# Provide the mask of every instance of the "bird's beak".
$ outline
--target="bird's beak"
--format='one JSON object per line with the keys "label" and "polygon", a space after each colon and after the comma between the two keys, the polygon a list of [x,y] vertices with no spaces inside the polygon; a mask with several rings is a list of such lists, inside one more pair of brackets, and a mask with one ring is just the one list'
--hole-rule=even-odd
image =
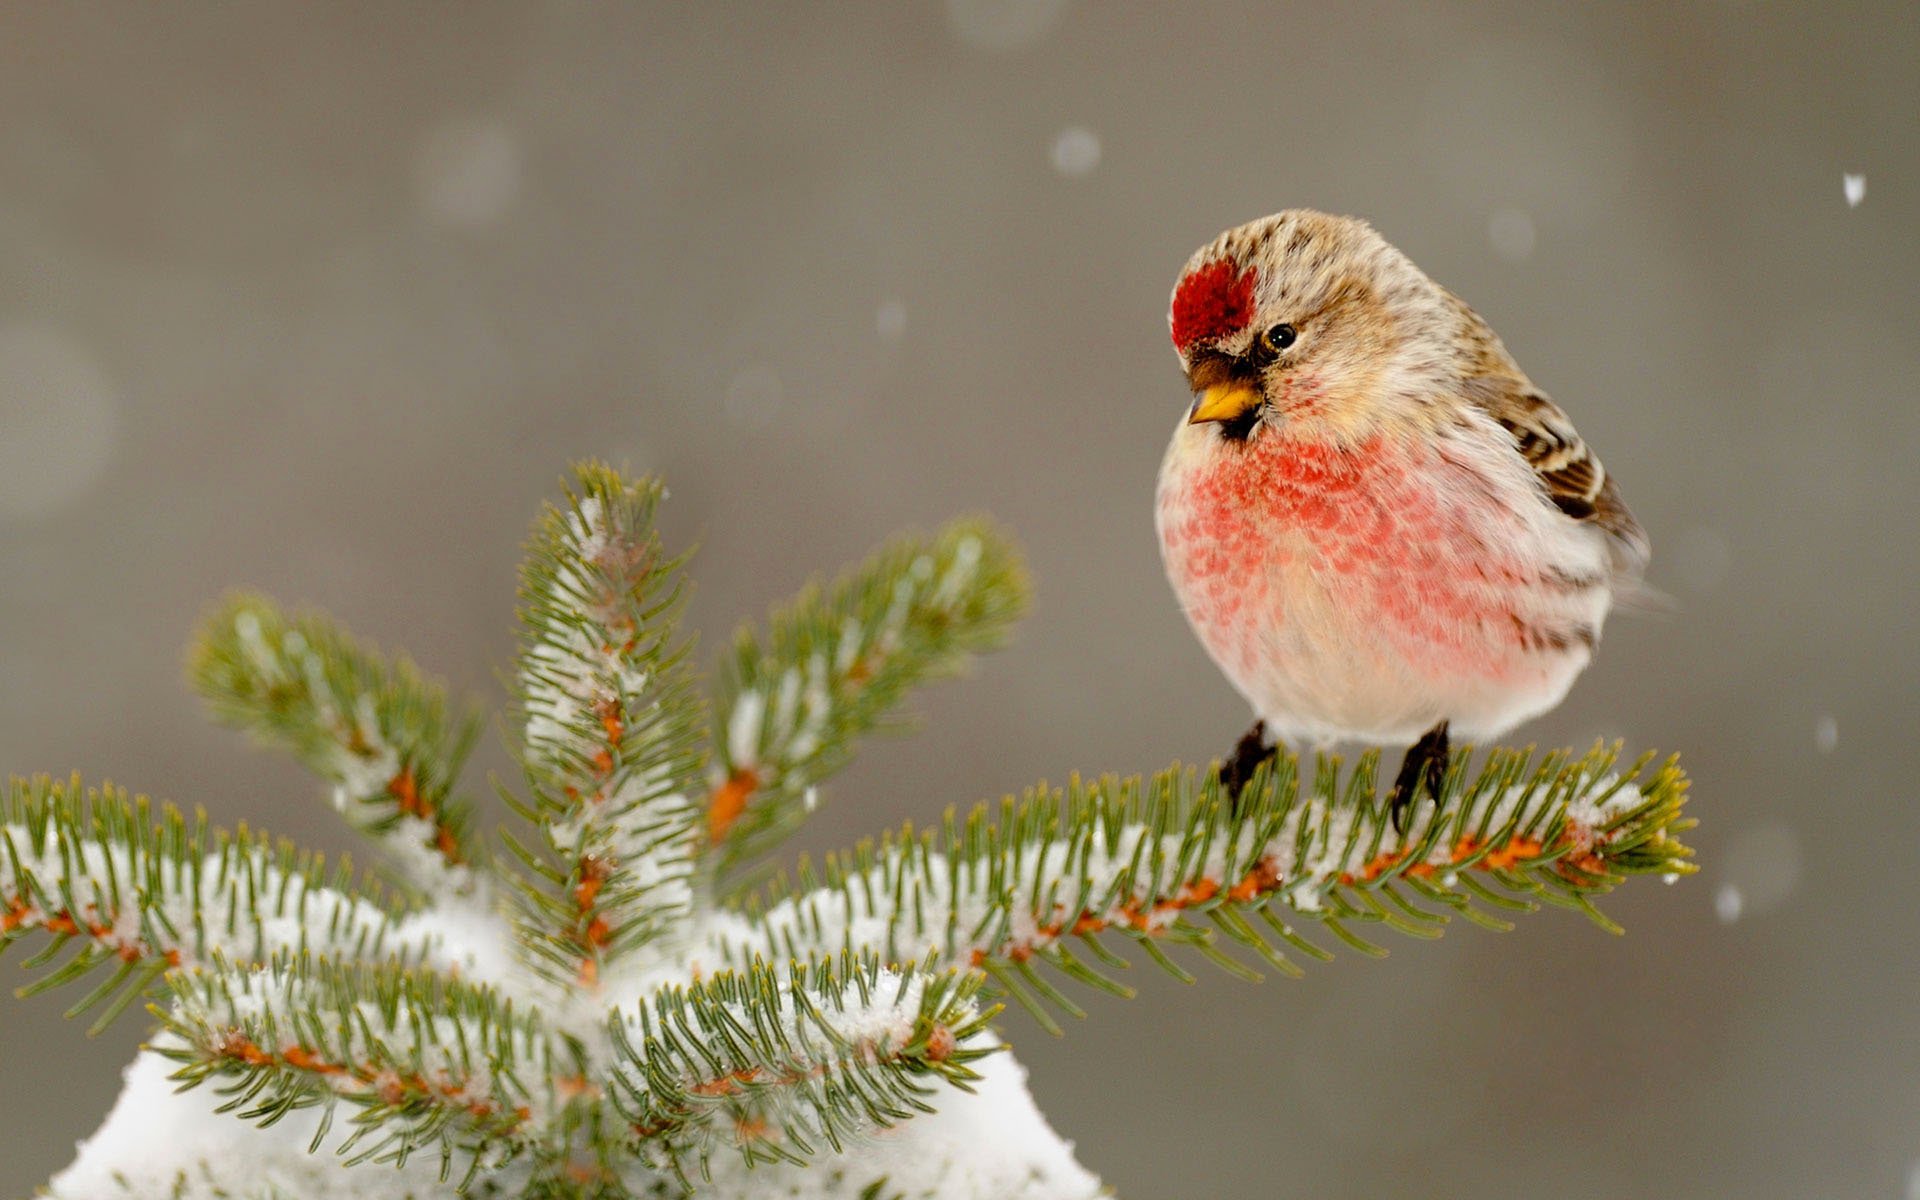
{"label": "bird's beak", "polygon": [[1240,418],[1261,404],[1263,398],[1257,387],[1246,381],[1230,379],[1226,381],[1209,384],[1200,391],[1187,419],[1189,424],[1230,421]]}

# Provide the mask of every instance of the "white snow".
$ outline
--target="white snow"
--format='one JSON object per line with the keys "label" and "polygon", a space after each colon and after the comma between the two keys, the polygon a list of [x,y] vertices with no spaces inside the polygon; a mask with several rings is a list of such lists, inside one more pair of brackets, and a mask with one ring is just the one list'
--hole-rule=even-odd
{"label": "white snow", "polygon": [[1839,736],[1837,719],[1831,715],[1823,715],[1816,721],[1814,738],[1816,748],[1820,754],[1830,754],[1837,748]]}
{"label": "white snow", "polygon": [[764,693],[756,690],[747,690],[738,696],[727,721],[728,737],[727,743],[729,760],[737,767],[751,767],[758,762],[758,747],[766,700]]}
{"label": "white snow", "polygon": [[[1229,873],[1264,861],[1278,877],[1284,902],[1306,914],[1322,911],[1324,895],[1345,875],[1362,876],[1374,855],[1395,853],[1403,842],[1389,827],[1359,826],[1357,812],[1312,795],[1298,802],[1260,852],[1218,839],[1191,875],[1173,877],[1182,836],[1162,836],[1163,878],[1152,878],[1148,827],[1134,822],[1120,826],[1110,844],[1098,823],[1076,844],[1056,838],[1042,853],[1030,848],[1018,856],[1005,892],[1022,900],[1041,895],[1039,909],[1023,901],[1004,914],[994,907],[973,871],[959,871],[942,855],[890,844],[877,853],[878,864],[864,876],[779,902],[754,923],[735,918],[710,922],[704,934],[717,957],[739,966],[758,956],[778,961],[792,954],[835,953],[847,946],[879,946],[890,960],[937,955],[945,965],[966,965],[976,951],[1002,953],[1010,944],[1040,949],[1062,938],[1081,914],[1106,923],[1161,930],[1178,918],[1179,906],[1165,903],[1191,877],[1230,887]],[[1592,781],[1566,809],[1566,837],[1581,850],[1592,848],[1605,824],[1642,802],[1637,787],[1620,787],[1603,804],[1590,798],[1610,789],[1614,776]],[[1549,802],[1551,788],[1536,789],[1522,812],[1523,782],[1490,799],[1475,814],[1488,813],[1485,827],[1496,832],[1517,818],[1523,827]],[[1069,912],[1070,897],[1041,890],[1036,882],[1069,876],[1087,881],[1087,912]],[[1442,837],[1427,855],[1427,865],[1450,869],[1457,849]],[[908,881],[898,894],[919,899],[895,910],[889,877],[900,875]],[[1130,890],[1121,886],[1126,870],[1139,862]],[[1302,826],[1314,832],[1301,851]],[[1457,879],[1450,870],[1441,880],[1451,887]]]}
{"label": "white snow", "polygon": [[602,626],[585,598],[596,594],[587,564],[602,562],[626,533],[613,527],[596,499],[587,496],[566,519],[566,537],[571,543],[550,587],[555,608],[580,610],[588,619],[547,625],[525,651],[521,670],[527,758],[578,793],[570,815],[547,819],[543,830],[550,844],[564,856],[592,852],[616,863],[638,889],[647,910],[669,924],[684,917],[691,904],[692,843],[680,835],[697,822],[698,803],[683,791],[671,788],[671,764],[663,763],[645,770],[616,769],[611,776],[583,775],[578,766],[606,749],[601,708],[617,705],[624,723],[623,757],[634,757],[642,724],[657,708],[650,673],[624,651],[631,634]]}
{"label": "white snow", "polygon": [[1843,193],[1849,208],[1857,208],[1864,199],[1866,188],[1866,178],[1864,174],[1844,173],[1843,178]]}
{"label": "white snow", "polygon": [[878,1132],[841,1154],[828,1154],[806,1169],[780,1164],[747,1168],[737,1155],[719,1154],[714,1157],[712,1195],[718,1200],[859,1200],[876,1181],[886,1180],[880,1194],[925,1200],[1089,1200],[1105,1194],[1098,1180],[1074,1159],[1073,1146],[1052,1129],[1026,1089],[1026,1070],[1004,1049],[973,1064],[983,1077],[971,1094],[943,1087],[933,1096],[939,1111]]}
{"label": "white snow", "polygon": [[947,0],[947,12],[950,28],[962,42],[974,48],[994,52],[1009,52],[1027,49],[1040,43],[1060,20],[1068,0]]}
{"label": "white snow", "polygon": [[1715,911],[1721,923],[1731,925],[1740,919],[1744,908],[1744,898],[1740,889],[1731,883],[1720,886],[1715,895]]}
{"label": "white snow", "polygon": [[[280,1200],[456,1200],[455,1181],[440,1183],[438,1154],[418,1154],[403,1168],[371,1163],[348,1169],[335,1151],[353,1127],[338,1113],[326,1144],[316,1154],[307,1151],[320,1122],[319,1108],[296,1111],[267,1129],[212,1110],[224,1099],[211,1085],[180,1093],[168,1077],[177,1065],[152,1050],[142,1052],[126,1070],[124,1089],[101,1127],[78,1146],[75,1161],[51,1180],[48,1193],[56,1200]],[[510,1165],[469,1197],[519,1196],[520,1174]]]}
{"label": "white snow", "polygon": [[513,131],[500,121],[487,117],[450,122],[432,131],[417,152],[414,169],[416,195],[425,213],[433,220],[451,226],[475,231],[498,223],[515,207],[522,189],[521,151]]}
{"label": "white snow", "polygon": [[[105,944],[153,956],[173,952],[187,966],[218,955],[249,962],[261,948],[267,957],[280,950],[351,955],[363,947],[370,954],[406,953],[442,962],[436,932],[425,925],[397,926],[377,907],[280,869],[278,851],[267,845],[229,851],[225,870],[218,852],[183,866],[168,857],[90,841],[63,847],[52,824],[37,846],[24,824],[0,825],[0,841],[12,849],[0,855],[0,897],[21,899],[32,921],[49,916],[21,876],[31,876],[48,896],[58,897],[63,880],[118,878],[122,885],[122,908],[102,912],[88,888],[75,886],[85,911],[69,915],[83,923],[101,922],[112,927]],[[153,931],[154,943],[138,938],[132,946],[111,939],[145,929]],[[158,886],[140,888],[131,904],[128,881],[148,879],[150,871]],[[151,919],[139,923],[141,907]]]}
{"label": "white snow", "polygon": [[1091,174],[1100,162],[1102,150],[1100,139],[1093,131],[1080,126],[1069,126],[1057,135],[1051,147],[1050,158],[1056,172],[1066,178],[1082,178]]}

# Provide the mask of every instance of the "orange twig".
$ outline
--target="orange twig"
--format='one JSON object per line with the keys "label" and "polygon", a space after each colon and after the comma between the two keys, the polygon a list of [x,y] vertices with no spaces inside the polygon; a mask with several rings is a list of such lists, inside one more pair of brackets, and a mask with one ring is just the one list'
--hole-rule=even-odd
{"label": "orange twig", "polygon": [[708,822],[710,838],[713,843],[719,843],[742,813],[761,782],[757,772],[748,767],[737,768],[713,791],[708,804]]}

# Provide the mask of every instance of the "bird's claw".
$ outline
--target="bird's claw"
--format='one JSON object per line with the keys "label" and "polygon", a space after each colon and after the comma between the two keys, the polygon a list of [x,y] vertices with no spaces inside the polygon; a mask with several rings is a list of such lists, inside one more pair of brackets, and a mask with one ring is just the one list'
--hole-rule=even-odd
{"label": "bird's claw", "polygon": [[1423,784],[1437,805],[1441,798],[1450,761],[1449,726],[1445,720],[1424,734],[1406,753],[1395,782],[1389,794],[1389,804],[1392,823],[1397,834],[1405,835],[1407,817]]}
{"label": "bird's claw", "polygon": [[1220,768],[1219,777],[1237,813],[1239,796],[1260,765],[1274,758],[1279,748],[1266,744],[1264,720],[1256,722],[1237,742],[1232,752]]}

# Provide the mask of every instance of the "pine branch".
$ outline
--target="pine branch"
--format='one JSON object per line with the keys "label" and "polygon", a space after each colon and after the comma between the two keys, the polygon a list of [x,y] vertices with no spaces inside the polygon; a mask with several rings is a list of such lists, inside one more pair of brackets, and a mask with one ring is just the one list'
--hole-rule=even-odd
{"label": "pine branch", "polygon": [[713,706],[718,781],[708,798],[708,830],[723,874],[768,849],[796,828],[812,807],[813,789],[850,759],[856,738],[886,723],[911,687],[961,671],[971,655],[999,646],[1028,603],[1028,583],[1018,552],[1003,534],[982,519],[952,522],[933,540],[907,537],[891,542],[826,588],[814,583],[772,613],[765,637],[744,626],[719,678]]}
{"label": "pine branch", "polygon": [[676,640],[684,558],[666,558],[653,525],[662,491],[656,480],[628,481],[604,465],[584,464],[563,507],[549,507],[535,530],[522,571],[519,676],[531,801],[515,806],[542,831],[560,866],[551,865],[547,853],[516,842],[513,848],[544,884],[529,885],[528,941],[545,970],[557,978],[594,982],[606,961],[684,927],[692,906],[690,875],[699,807],[701,702],[685,666],[686,645]]}
{"label": "pine branch", "polygon": [[388,660],[320,613],[289,617],[264,596],[233,595],[205,621],[190,662],[191,678],[219,721],[286,749],[333,786],[332,802],[352,825],[373,837],[388,851],[409,882],[427,894],[468,885],[474,850],[470,805],[452,791],[478,728],[477,716],[452,708],[443,689],[405,659]]}
{"label": "pine branch", "polygon": [[1173,768],[1154,776],[1036,789],[998,805],[997,822],[984,804],[959,825],[950,813],[942,831],[903,834],[828,859],[819,878],[804,866],[797,885],[776,887],[719,946],[728,962],[756,955],[813,958],[859,944],[881,945],[888,962],[933,955],[939,963],[976,966],[1057,1032],[1048,1006],[1079,1016],[1079,1009],[1034,963],[1105,991],[1129,992],[1097,965],[1125,967],[1098,937],[1119,933],[1168,970],[1190,980],[1161,944],[1180,943],[1239,975],[1255,974],[1221,949],[1220,934],[1289,975],[1300,971],[1274,941],[1319,959],[1330,955],[1294,927],[1311,923],[1365,954],[1385,953],[1358,932],[1377,928],[1433,938],[1455,914],[1494,928],[1509,927],[1480,906],[1525,912],[1544,902],[1575,908],[1617,933],[1591,901],[1631,875],[1688,873],[1691,851],[1678,840],[1686,780],[1672,760],[1648,773],[1651,755],[1616,774],[1617,746],[1582,756],[1495,750],[1476,774],[1457,755],[1437,808],[1427,807],[1404,839],[1393,830],[1386,802],[1375,794],[1376,751],[1343,775],[1330,759],[1304,789],[1291,755],[1259,773],[1233,809],[1214,775]]}
{"label": "pine branch", "polygon": [[741,634],[715,695],[716,774],[705,776],[700,743],[710,727],[677,631],[683,560],[666,556],[653,526],[661,488],[590,463],[535,529],[522,575],[518,693],[528,794],[509,800],[537,831],[509,844],[524,866],[517,958],[451,786],[475,727],[406,661],[388,662],[319,617],[288,618],[262,599],[233,599],[211,621],[194,659],[195,677],[223,719],[291,750],[334,783],[342,810],[397,852],[436,901],[401,918],[347,874],[243,829],[233,836],[119,791],[35,779],[0,796],[0,942],[45,941],[32,990],[98,976],[75,1010],[118,1011],[164,982],[172,996],[109,1121],[50,1187],[59,1197],[458,1196],[561,1200],[782,1195],[1092,1200],[1101,1187],[1044,1121],[989,1026],[1002,993],[1057,1030],[1054,1012],[1079,1012],[1064,979],[1122,994],[1120,943],[1191,980],[1174,956],[1198,955],[1245,976],[1252,955],[1289,974],[1328,937],[1373,954],[1375,928],[1434,937],[1456,916],[1504,929],[1495,912],[1559,903],[1614,929],[1593,902],[1632,874],[1690,872],[1684,778],[1673,761],[1617,767],[1617,751],[1460,754],[1403,837],[1377,793],[1378,753],[1302,768],[1284,755],[1231,801],[1212,770],[1048,786],[832,857],[742,906],[715,899],[752,858],[798,824],[861,734],[893,723],[907,691],[1000,640],[1026,600],[1020,563],[991,526],[961,522],[929,540],[903,541],[775,613],[766,635]]}
{"label": "pine branch", "polygon": [[775,1196],[813,1200],[1098,1200],[1113,1194],[1075,1160],[1072,1147],[1051,1128],[1026,1088],[1026,1072],[1009,1051],[979,1059],[967,1091],[947,1090],[938,1097],[938,1114],[918,1117],[879,1136],[861,1138],[841,1154],[823,1153],[798,1166],[762,1160],[750,1165],[738,1155],[719,1155],[710,1160],[711,1176],[696,1193],[704,1200],[761,1200]]}
{"label": "pine branch", "polygon": [[[12,781],[0,810],[0,951],[36,932],[51,935],[48,944],[24,965],[48,970],[20,992],[35,993],[113,968],[112,973],[68,1011],[71,1017],[101,1007],[94,1031],[102,1028],[169,971],[202,963],[216,956],[257,964],[285,951],[351,958],[426,955],[433,947],[418,934],[402,931],[375,891],[359,889],[346,862],[328,873],[322,859],[244,829],[233,835],[210,827],[202,813],[190,822],[169,805],[155,812],[150,801],[113,787],[83,790],[78,776],[63,785],[44,777]],[[50,965],[73,943],[79,949],[58,966]]]}
{"label": "pine branch", "polygon": [[616,1049],[612,1100],[632,1130],[635,1149],[645,1157],[662,1157],[676,1170],[691,1157],[705,1170],[708,1156],[717,1145],[733,1146],[748,1164],[778,1161],[797,1164],[827,1150],[842,1151],[854,1136],[931,1111],[931,1084],[942,1081],[964,1089],[978,1077],[968,1065],[998,1047],[974,1044],[998,1008],[982,1011],[974,1002],[981,980],[972,972],[885,969],[871,952],[822,959],[808,967],[795,962],[783,972],[761,961],[685,986],[657,990],[633,1012],[616,1014],[612,1026]]}
{"label": "pine branch", "polygon": [[255,968],[218,960],[172,978],[173,1004],[158,1013],[171,1036],[155,1048],[181,1065],[172,1076],[183,1088],[218,1081],[228,1099],[218,1109],[267,1126],[297,1110],[318,1106],[324,1110],[311,1147],[326,1143],[337,1104],[350,1105],[353,1131],[338,1148],[347,1165],[382,1161],[402,1166],[417,1152],[439,1156],[442,1178],[460,1178],[460,1187],[530,1148],[554,1107],[552,1053],[538,1022],[485,988],[398,965],[375,967],[319,962],[302,956]]}

